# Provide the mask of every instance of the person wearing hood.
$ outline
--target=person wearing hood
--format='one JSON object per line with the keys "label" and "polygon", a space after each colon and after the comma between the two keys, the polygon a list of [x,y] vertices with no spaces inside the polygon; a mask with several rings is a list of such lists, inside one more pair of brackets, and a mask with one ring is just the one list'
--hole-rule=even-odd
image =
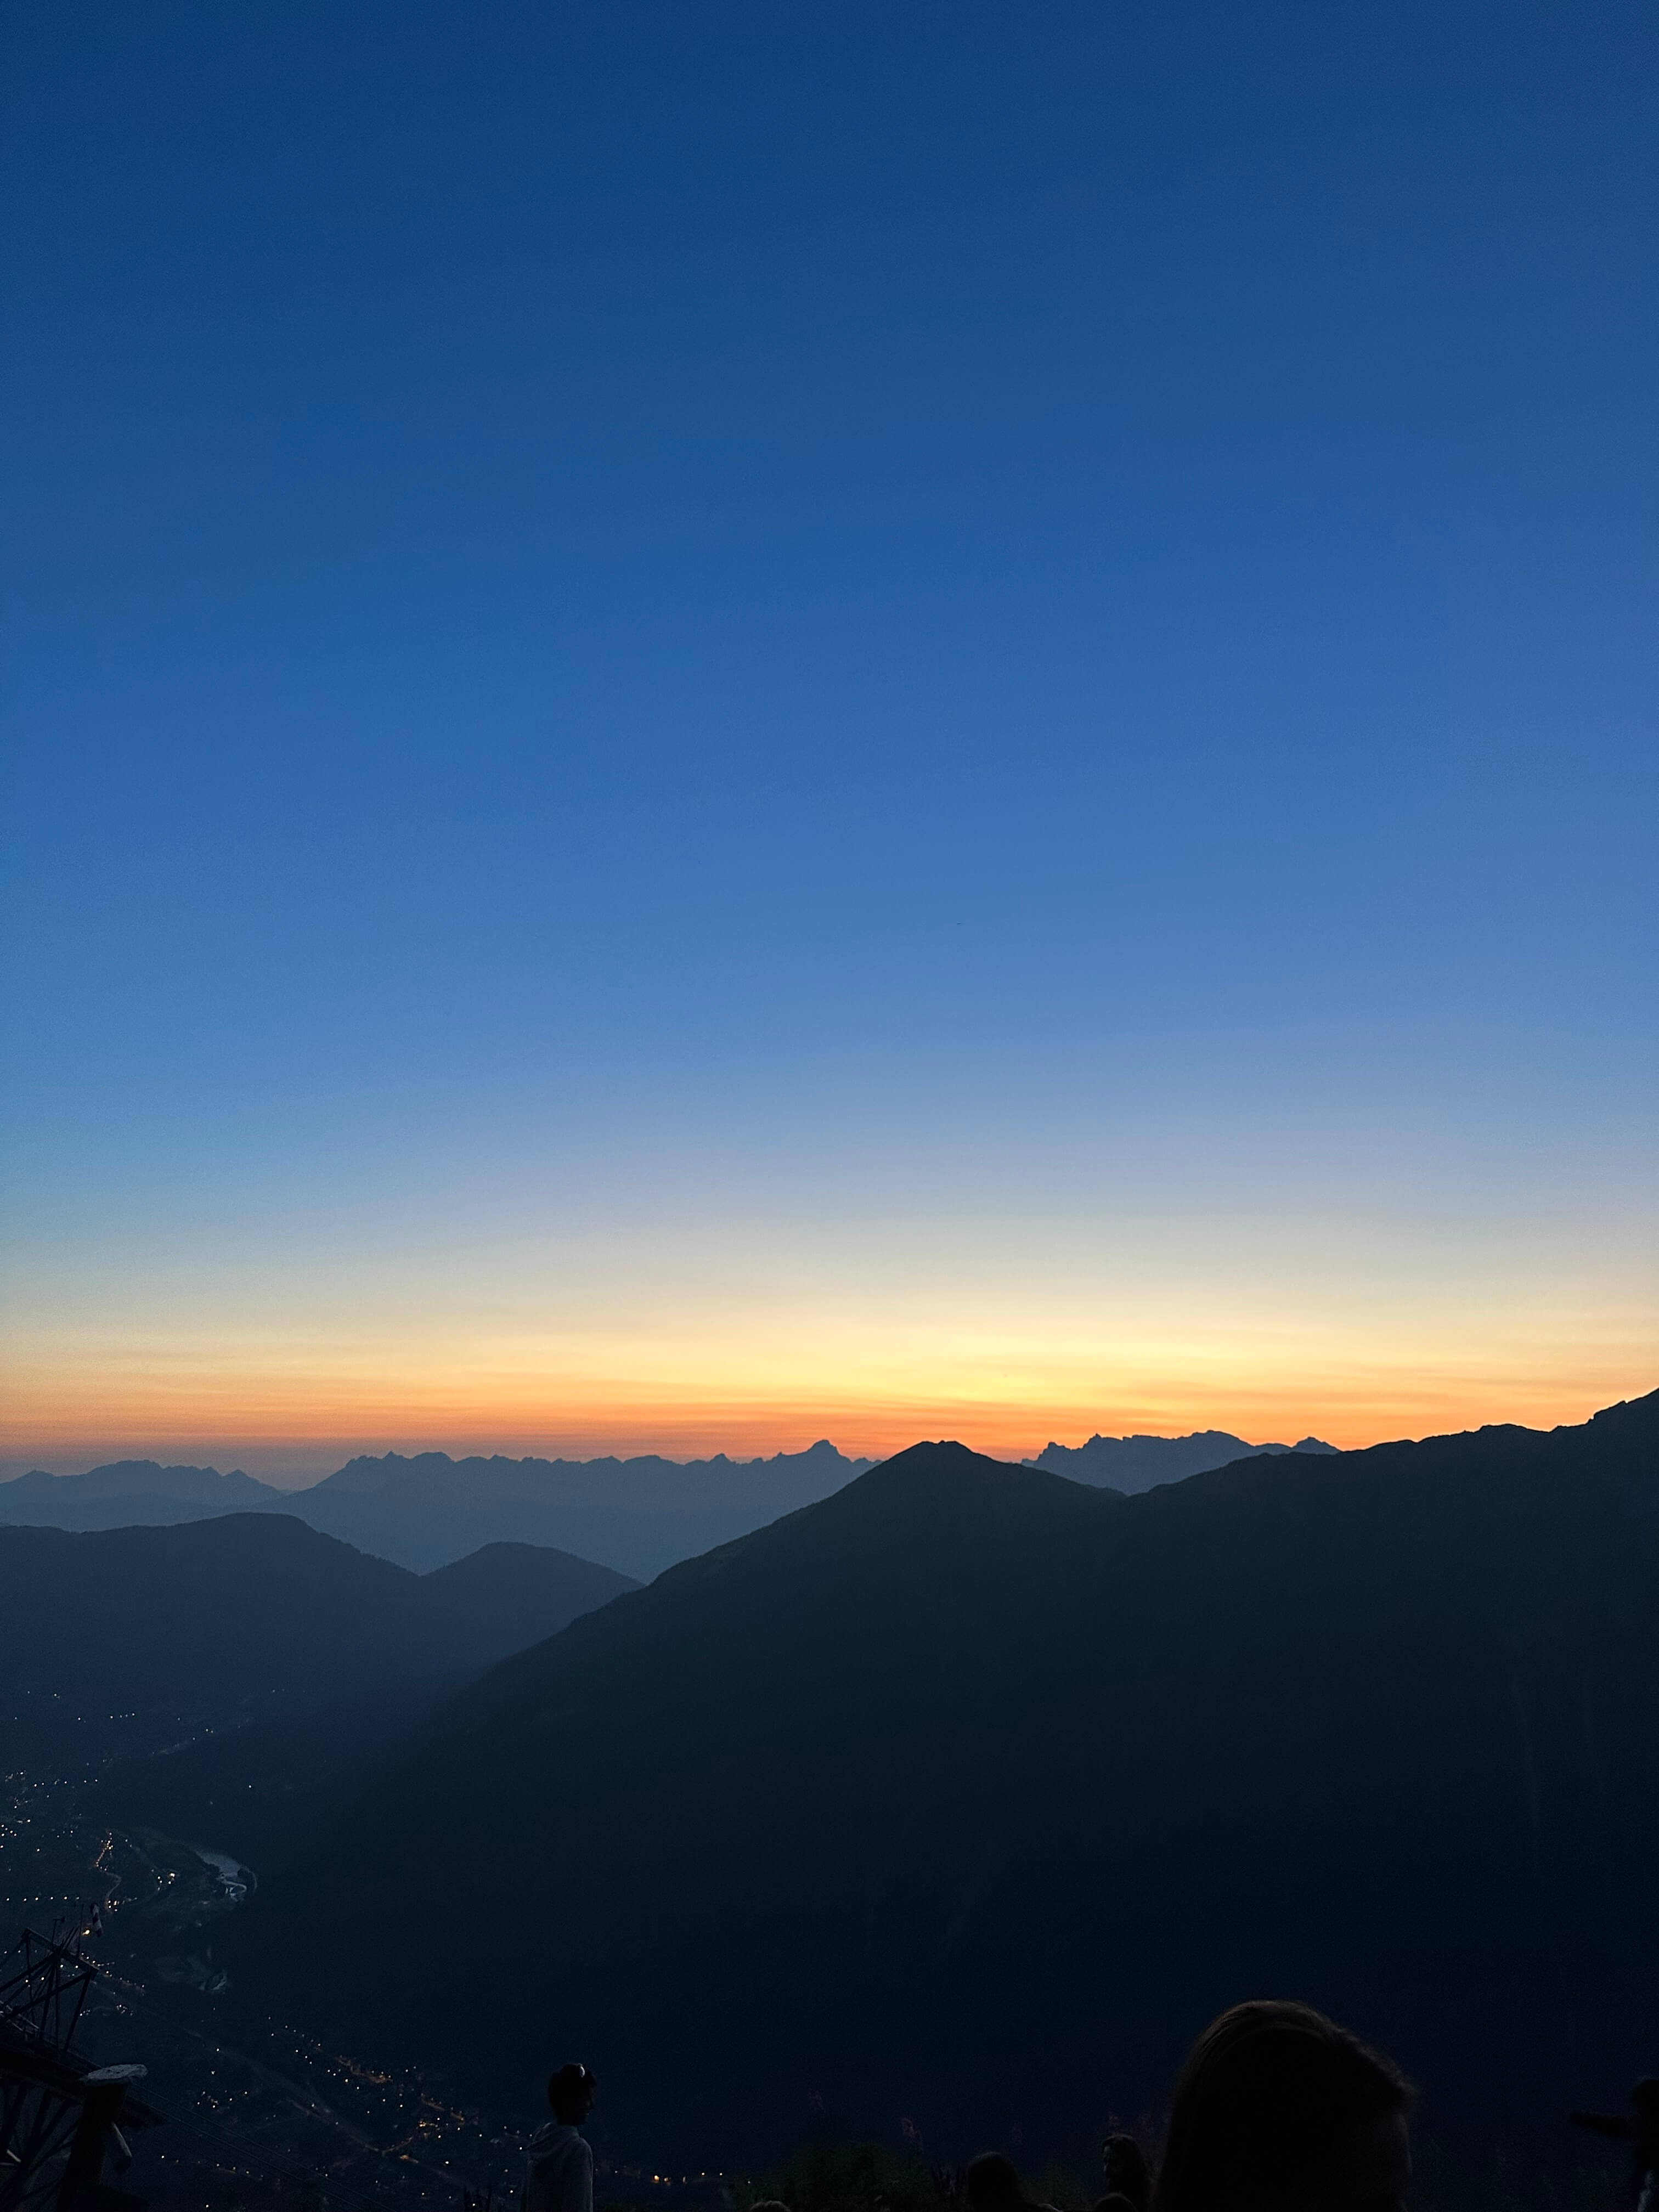
{"label": "person wearing hood", "polygon": [[523,2195],[523,2212],[593,2212],[593,2163],[591,2148],[577,2130],[592,2109],[594,2099],[594,2078],[584,2065],[568,2063],[550,2076],[547,2094],[553,2118],[537,2130],[529,2144],[526,2178]]}

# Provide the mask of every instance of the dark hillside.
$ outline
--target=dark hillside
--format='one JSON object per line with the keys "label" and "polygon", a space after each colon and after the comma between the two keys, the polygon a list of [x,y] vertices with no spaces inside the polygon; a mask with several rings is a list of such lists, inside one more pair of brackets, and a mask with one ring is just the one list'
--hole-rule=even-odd
{"label": "dark hillside", "polygon": [[[269,1699],[240,1711],[161,1755],[115,1757],[97,1772],[82,1800],[87,1814],[106,1827],[125,1832],[152,1830],[171,1837],[210,1842],[256,1869],[261,1883],[270,1879],[390,1763],[410,1735],[468,1680],[471,1674],[445,1672],[373,1679],[325,1697]],[[129,1920],[121,1929],[124,1939],[142,1942]]]}
{"label": "dark hillside", "polygon": [[0,1771],[94,1784],[85,1810],[104,1823],[216,1841],[262,1869],[287,1855],[345,1802],[393,1744],[481,1669],[631,1587],[623,1577],[556,1551],[498,1545],[426,1577],[366,1556],[289,1517],[261,1513],[82,1534],[33,1528],[0,1528]]}
{"label": "dark hillside", "polygon": [[631,1577],[562,1551],[527,1543],[494,1542],[450,1565],[417,1577],[422,1639],[433,1649],[474,1654],[462,1663],[471,1665],[495,1660],[547,1638],[574,1619],[639,1586]]}
{"label": "dark hillside", "polygon": [[148,1704],[211,1718],[256,1699],[331,1695],[381,1680],[477,1669],[629,1587],[626,1578],[563,1553],[501,1546],[427,1578],[360,1553],[285,1516],[257,1511],[169,1525],[76,1534],[44,1528],[0,1528],[0,1680],[8,1692],[119,1708]]}
{"label": "dark hillside", "polygon": [[[1158,2098],[1184,2040],[1221,2003],[1263,1990],[1307,1994],[1380,2037],[1466,2120],[1531,2118],[1659,2064],[1659,1399],[1546,1435],[1506,1428],[1354,1454],[1259,1457],[1127,1499],[943,1445],[917,1446],[818,1504],[680,1568],[495,1669],[427,1727],[410,1756],[350,1808],[301,1876],[264,1891],[246,1923],[249,1965],[294,2008],[443,2066],[474,2093],[527,2106],[550,2052],[580,2049],[605,2077],[611,2124],[668,2156],[748,2157],[802,2133],[817,2104],[878,2132],[911,2116],[931,2144],[963,2151],[1021,2129],[1031,2148]],[[511,1942],[477,1941],[511,1899]]]}

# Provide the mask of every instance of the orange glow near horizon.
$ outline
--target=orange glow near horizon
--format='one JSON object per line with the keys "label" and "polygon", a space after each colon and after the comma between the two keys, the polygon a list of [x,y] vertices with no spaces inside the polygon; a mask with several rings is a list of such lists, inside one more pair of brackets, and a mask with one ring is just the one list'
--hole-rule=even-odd
{"label": "orange glow near horizon", "polygon": [[882,1457],[923,1437],[953,1437],[991,1455],[1019,1460],[1053,1440],[1076,1445],[1093,1433],[1181,1434],[1207,1427],[1286,1443],[1311,1432],[1343,1449],[1510,1420],[1537,1428],[1583,1420],[1600,1407],[1653,1387],[1651,1367],[1633,1358],[1547,1371],[1320,1376],[1301,1389],[1279,1378],[1142,1379],[1139,1389],[1104,1385],[1097,1395],[907,1391],[691,1394],[648,1386],[599,1392],[506,1386],[482,1392],[463,1377],[382,1380],[216,1374],[119,1386],[110,1377],[84,1392],[15,1394],[0,1428],[0,1457],[14,1472],[30,1463],[66,1473],[123,1455],[210,1462],[281,1480],[312,1480],[360,1451],[580,1458],[653,1453],[674,1459],[768,1456],[827,1437],[850,1456]]}
{"label": "orange glow near horizon", "polygon": [[921,1438],[947,1437],[1013,1460],[1093,1435],[1225,1430],[1256,1443],[1316,1435],[1341,1448],[1510,1421],[1540,1428],[1574,1421],[1659,1382],[1659,1323],[1647,1243],[1632,1231],[1589,1243],[1545,1221],[1456,1244],[1444,1222],[1305,1223],[1285,1212],[1216,1227],[1174,1215],[1145,1224],[919,1222],[896,1214],[802,1231],[781,1219],[619,1226],[580,1240],[535,1223],[483,1224],[471,1245],[436,1239],[401,1249],[388,1237],[317,1254],[243,1244],[224,1262],[135,1250],[128,1272],[40,1262],[29,1307],[15,1301],[7,1340],[0,1469],[71,1471],[128,1455],[209,1462],[290,1483],[319,1478],[356,1452],[443,1450],[543,1455],[768,1456],[826,1437],[851,1455],[884,1456]]}

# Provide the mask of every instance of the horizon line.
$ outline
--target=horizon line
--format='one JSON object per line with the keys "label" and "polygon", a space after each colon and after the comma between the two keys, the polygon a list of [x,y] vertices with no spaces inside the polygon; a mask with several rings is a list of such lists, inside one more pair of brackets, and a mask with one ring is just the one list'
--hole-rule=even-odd
{"label": "horizon line", "polygon": [[[1364,1450],[1382,1443],[1467,1432],[1490,1423],[1477,1419],[1423,1429],[1415,1435],[1376,1435],[1362,1440],[1329,1442],[1313,1425],[1284,1425],[1285,1432],[1253,1440],[1243,1428],[1212,1419],[1190,1427],[1096,1428],[1074,1444],[1054,1436],[1023,1449],[939,1431],[930,1435],[907,1434],[903,1443],[842,1445],[825,1431],[800,1444],[788,1439],[755,1451],[694,1443],[691,1439],[585,1438],[552,1446],[522,1436],[422,1441],[409,1437],[284,1437],[234,1443],[224,1436],[118,1443],[107,1439],[76,1439],[78,1448],[0,1452],[0,1485],[37,1473],[69,1480],[124,1462],[197,1467],[223,1475],[242,1473],[272,1487],[298,1492],[319,1483],[357,1459],[442,1457],[456,1463],[478,1459],[578,1465],[651,1459],[684,1466],[723,1462],[749,1468],[827,1447],[846,1462],[875,1466],[919,1442],[951,1441],[1012,1464],[1030,1464],[1048,1449],[1079,1449],[1091,1442],[1179,1442],[1203,1435],[1227,1435],[1254,1450],[1316,1441],[1339,1451]],[[1551,1426],[1579,1425],[1605,1407],[1597,1406]],[[265,1463],[257,1474],[247,1462]]]}

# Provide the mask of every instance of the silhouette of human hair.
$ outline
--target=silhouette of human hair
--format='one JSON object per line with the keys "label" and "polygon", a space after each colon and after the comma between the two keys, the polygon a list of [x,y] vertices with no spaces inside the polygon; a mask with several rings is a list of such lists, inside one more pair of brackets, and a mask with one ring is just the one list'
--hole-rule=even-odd
{"label": "silhouette of human hair", "polygon": [[1092,2209],[1092,2212],[1144,2212],[1144,2208],[1136,2206],[1131,2198],[1121,2191],[1111,2191],[1099,2198]]}
{"label": "silhouette of human hair", "polygon": [[964,2182],[964,2200],[970,2212],[1014,2212],[1024,2205],[1024,2192],[1018,2172],[1010,2160],[1000,2153],[984,2153],[973,2159],[967,2166]]}
{"label": "silhouette of human hair", "polygon": [[1109,2184],[1109,2195],[1122,2195],[1138,2212],[1146,2212],[1150,2198],[1152,2177],[1146,2155],[1134,2135],[1118,2130],[1105,2136],[1102,2145],[1103,2175]]}
{"label": "silhouette of human hair", "polygon": [[547,2086],[548,2103],[556,2120],[572,2124],[585,2116],[592,2102],[594,2087],[593,2076],[584,2065],[572,2062],[559,2068],[550,2076]]}
{"label": "silhouette of human hair", "polygon": [[1390,2061],[1306,2004],[1260,2000],[1236,2006],[1213,2021],[1194,2044],[1176,2081],[1164,2151],[1153,2193],[1152,2212],[1249,2212],[1285,2202],[1310,2185],[1353,2129],[1409,2108],[1410,2085]]}

